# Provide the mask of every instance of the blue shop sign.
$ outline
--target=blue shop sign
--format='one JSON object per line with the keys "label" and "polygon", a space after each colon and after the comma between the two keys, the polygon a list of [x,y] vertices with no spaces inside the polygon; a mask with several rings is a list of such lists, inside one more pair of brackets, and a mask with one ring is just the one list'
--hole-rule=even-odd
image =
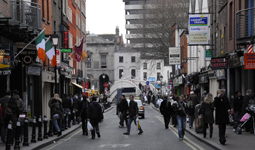
{"label": "blue shop sign", "polygon": [[153,82],[157,81],[156,80],[156,78],[154,77],[150,77],[149,76],[148,81]]}

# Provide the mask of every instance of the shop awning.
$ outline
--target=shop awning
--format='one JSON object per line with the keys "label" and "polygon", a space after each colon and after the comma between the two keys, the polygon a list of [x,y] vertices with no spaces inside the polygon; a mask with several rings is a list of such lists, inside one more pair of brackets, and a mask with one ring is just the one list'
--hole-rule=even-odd
{"label": "shop awning", "polygon": [[80,85],[74,82],[72,82],[72,84],[82,89],[84,88]]}

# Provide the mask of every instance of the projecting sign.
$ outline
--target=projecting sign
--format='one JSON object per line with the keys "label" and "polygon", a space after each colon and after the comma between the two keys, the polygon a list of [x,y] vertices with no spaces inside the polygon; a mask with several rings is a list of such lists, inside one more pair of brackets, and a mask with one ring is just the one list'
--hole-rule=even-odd
{"label": "projecting sign", "polygon": [[205,44],[209,44],[209,30],[208,26],[209,22],[209,14],[190,14],[189,17],[189,45]]}
{"label": "projecting sign", "polygon": [[255,53],[245,53],[244,56],[244,69],[255,69]]}
{"label": "projecting sign", "polygon": [[170,47],[169,50],[169,65],[180,65],[180,48],[178,47]]}
{"label": "projecting sign", "polygon": [[211,66],[212,70],[223,69],[229,68],[228,67],[228,60],[224,57],[220,58],[211,58]]}
{"label": "projecting sign", "polygon": [[68,31],[64,31],[64,47],[65,49],[69,48],[69,44],[68,46],[69,42],[69,38],[68,40],[69,36],[68,38],[69,34],[68,36]]}
{"label": "projecting sign", "polygon": [[61,59],[60,56],[61,54],[60,49],[56,49],[56,65],[59,66],[61,65],[60,60]]}
{"label": "projecting sign", "polygon": [[66,53],[71,53],[72,51],[72,49],[70,48],[66,48],[68,49],[61,49],[61,52]]}

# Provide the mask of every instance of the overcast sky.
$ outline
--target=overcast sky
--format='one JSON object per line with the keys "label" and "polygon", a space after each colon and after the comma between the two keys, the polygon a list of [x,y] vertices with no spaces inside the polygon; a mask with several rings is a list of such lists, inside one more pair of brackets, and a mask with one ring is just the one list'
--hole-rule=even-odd
{"label": "overcast sky", "polygon": [[[115,34],[115,30],[116,26],[119,26],[120,30],[120,35],[121,33],[125,37],[125,3],[121,0],[87,0],[86,3],[86,24],[87,22],[86,30],[96,34]],[[124,42],[125,42],[125,38],[124,38]]]}

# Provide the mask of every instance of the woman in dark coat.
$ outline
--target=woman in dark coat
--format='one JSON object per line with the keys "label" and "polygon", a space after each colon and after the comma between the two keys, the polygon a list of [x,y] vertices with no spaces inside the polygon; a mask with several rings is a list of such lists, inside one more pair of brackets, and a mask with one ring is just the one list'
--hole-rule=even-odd
{"label": "woman in dark coat", "polygon": [[214,102],[214,106],[216,109],[216,124],[219,125],[219,135],[220,139],[219,140],[222,145],[225,145],[226,141],[225,136],[226,128],[226,124],[229,124],[229,116],[228,112],[230,111],[230,105],[227,97],[224,96],[224,93],[221,89],[217,90],[217,97],[215,97]]}
{"label": "woman in dark coat", "polygon": [[213,131],[214,115],[213,117],[214,105],[213,95],[210,93],[208,93],[205,97],[200,109],[198,113],[199,115],[202,114],[203,114],[203,124],[204,122],[203,130],[204,139],[206,136],[206,130],[208,126],[209,123],[210,129],[210,138],[212,137]]}

